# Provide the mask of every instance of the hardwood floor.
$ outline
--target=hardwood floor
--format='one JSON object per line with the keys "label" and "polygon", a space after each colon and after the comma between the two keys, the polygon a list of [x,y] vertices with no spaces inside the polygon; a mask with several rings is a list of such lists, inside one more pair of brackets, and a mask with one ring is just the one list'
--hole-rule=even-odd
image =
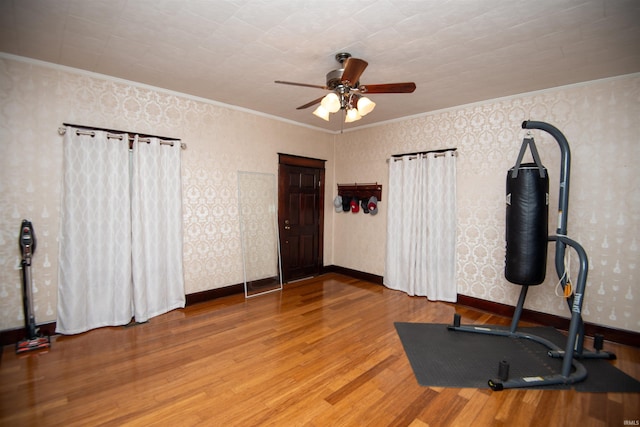
{"label": "hardwood floor", "polygon": [[[487,390],[419,387],[393,325],[395,321],[450,323],[456,311],[462,315],[463,323],[509,324],[510,320],[446,303],[436,303],[334,273],[286,285],[284,291],[245,300],[243,295],[234,295],[176,310],[136,326],[93,330],[81,335],[52,337],[52,348],[47,352],[16,356],[13,346],[4,347],[0,367],[0,426],[49,426],[148,425],[290,426],[295,425],[328,426],[621,426],[640,421],[640,394],[625,393],[583,393],[548,390]],[[640,349],[606,342],[605,349],[618,353],[617,367],[636,378],[640,378]]]}

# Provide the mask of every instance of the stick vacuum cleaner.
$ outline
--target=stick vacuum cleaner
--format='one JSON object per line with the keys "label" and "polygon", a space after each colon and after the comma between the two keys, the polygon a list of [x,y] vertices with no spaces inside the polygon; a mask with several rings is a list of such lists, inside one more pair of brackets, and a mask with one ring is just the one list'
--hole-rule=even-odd
{"label": "stick vacuum cleaner", "polygon": [[23,297],[23,303],[26,338],[16,343],[16,353],[20,354],[29,351],[40,349],[46,349],[50,347],[50,340],[49,336],[44,336],[40,334],[36,325],[32,304],[33,296],[32,289],[31,266],[31,260],[36,248],[36,240],[34,230],[31,222],[26,219],[22,221],[20,232],[19,241],[22,257],[21,265],[22,273]]}

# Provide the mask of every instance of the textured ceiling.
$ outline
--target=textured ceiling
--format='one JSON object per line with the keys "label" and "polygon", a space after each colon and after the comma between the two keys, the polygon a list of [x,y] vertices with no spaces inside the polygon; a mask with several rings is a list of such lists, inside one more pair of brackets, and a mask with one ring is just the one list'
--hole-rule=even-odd
{"label": "textured ceiling", "polygon": [[0,0],[0,51],[152,85],[256,111],[335,132],[343,126],[340,112],[326,122],[312,115],[313,108],[295,110],[299,106],[325,94],[321,89],[273,84],[276,79],[324,86],[326,73],[339,67],[333,56],[341,51],[370,62],[360,80],[362,85],[414,81],[418,87],[413,94],[383,94],[369,95],[378,105],[373,112],[358,122],[343,125],[346,129],[488,99],[640,71],[640,0],[323,0],[183,0]]}

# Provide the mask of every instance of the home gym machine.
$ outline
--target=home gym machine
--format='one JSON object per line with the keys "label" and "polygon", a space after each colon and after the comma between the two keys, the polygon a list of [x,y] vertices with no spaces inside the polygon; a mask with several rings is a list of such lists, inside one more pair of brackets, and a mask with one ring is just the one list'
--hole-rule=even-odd
{"label": "home gym machine", "polygon": [[[558,227],[555,235],[548,236],[548,174],[541,162],[532,136],[525,137],[516,163],[507,173],[506,243],[505,278],[510,282],[521,286],[521,291],[509,329],[496,327],[461,325],[459,313],[454,315],[453,325],[447,327],[451,330],[533,340],[547,347],[549,357],[563,359],[561,373],[519,378],[508,378],[508,361],[499,361],[497,378],[489,379],[488,384],[495,392],[507,388],[535,387],[558,384],[573,384],[584,380],[587,376],[586,368],[578,361],[585,358],[616,359],[614,354],[602,351],[603,338],[600,334],[594,337],[594,352],[584,350],[584,324],[581,316],[588,271],[588,258],[583,246],[567,236],[567,226],[569,195],[570,151],[566,138],[556,127],[544,122],[526,121],[521,124],[523,129],[537,129],[549,133],[559,144],[561,152],[561,164],[558,211]],[[529,286],[542,284],[545,277],[548,240],[555,242],[555,268],[571,314],[566,345],[564,349],[545,338],[517,330]],[[577,253],[579,260],[578,278],[575,286],[571,283],[565,257],[567,245]],[[521,163],[527,147],[530,148],[534,163]]]}
{"label": "home gym machine", "polygon": [[16,344],[16,353],[18,354],[34,350],[50,348],[50,337],[39,334],[32,305],[33,297],[31,271],[31,261],[36,248],[36,239],[32,223],[26,219],[22,221],[20,230],[19,243],[22,256],[21,267],[22,271],[23,305],[26,337]]}

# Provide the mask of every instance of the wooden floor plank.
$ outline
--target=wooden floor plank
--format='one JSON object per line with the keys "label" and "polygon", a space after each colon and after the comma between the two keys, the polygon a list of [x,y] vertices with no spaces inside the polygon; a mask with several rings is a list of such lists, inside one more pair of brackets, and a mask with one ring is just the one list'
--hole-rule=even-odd
{"label": "wooden floor plank", "polygon": [[[189,306],[127,328],[102,328],[74,336],[52,336],[52,348],[47,352],[16,355],[12,346],[4,347],[0,361],[0,426],[165,425],[284,426],[295,425],[324,426],[446,426],[455,425],[494,426],[587,426],[632,425],[640,419],[640,394],[621,393],[580,393],[570,390],[506,390],[434,388],[418,386],[394,326],[394,322],[451,323],[454,313],[461,314],[465,323],[509,325],[510,319],[448,303],[429,302],[426,298],[414,297],[375,284],[333,273],[286,285],[283,291],[245,300],[243,295],[233,295]],[[618,354],[614,365],[633,377],[640,378],[640,349],[605,341],[605,348]]]}

